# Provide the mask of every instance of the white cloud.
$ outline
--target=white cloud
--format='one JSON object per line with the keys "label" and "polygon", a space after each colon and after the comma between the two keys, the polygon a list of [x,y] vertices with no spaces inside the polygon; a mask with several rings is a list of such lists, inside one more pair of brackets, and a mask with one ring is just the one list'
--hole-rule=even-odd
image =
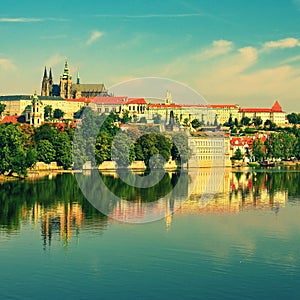
{"label": "white cloud", "polygon": [[0,18],[0,22],[11,23],[27,23],[36,22],[40,22],[43,20],[39,18],[29,18],[19,17],[17,18]]}
{"label": "white cloud", "polygon": [[107,18],[126,18],[133,19],[152,18],[184,18],[193,17],[206,16],[206,14],[202,13],[182,13],[180,14],[148,14],[136,15],[132,15],[112,14],[102,14],[96,15],[96,17]]}
{"label": "white cloud", "polygon": [[93,31],[86,43],[86,45],[90,45],[103,36],[103,32],[98,31],[94,31],[94,33]]}
{"label": "white cloud", "polygon": [[286,59],[282,61],[281,60],[281,64],[289,64],[295,62],[300,61],[300,55],[297,55]]}
{"label": "white cloud", "polygon": [[282,39],[275,41],[269,41],[265,43],[264,42],[263,48],[264,50],[273,49],[278,49],[293,48],[299,46],[300,46],[300,42],[299,40],[295,38],[290,37],[288,38]]}
{"label": "white cloud", "polygon": [[213,41],[212,45],[208,48],[202,51],[195,56],[199,59],[206,59],[211,58],[228,53],[229,52],[232,50],[233,44],[231,41],[225,40],[215,40],[217,41]]}
{"label": "white cloud", "polygon": [[0,58],[0,68],[4,69],[5,70],[15,70],[16,68],[16,67],[10,59],[2,58]]}
{"label": "white cloud", "polygon": [[59,64],[60,64],[66,60],[66,57],[59,55],[60,54],[56,54],[52,56],[45,62],[45,66],[49,67],[53,67]]}
{"label": "white cloud", "polygon": [[[187,84],[206,97],[209,103],[236,103],[245,106],[257,106],[259,107],[272,105],[273,101],[278,98],[286,111],[298,109],[300,112],[300,105],[296,109],[295,104],[300,98],[299,86],[300,78],[300,73],[296,67],[291,65],[287,65],[288,62],[292,62],[300,60],[300,56],[291,57],[282,62],[276,61],[272,66],[262,67],[258,62],[263,64],[266,56],[268,52],[262,52],[262,48],[256,48],[251,46],[235,48],[232,42],[228,41],[215,41],[211,46],[195,55],[194,53],[180,57],[163,66],[159,75],[181,81]],[[292,45],[297,45],[298,39],[282,39],[273,44],[266,44],[274,49],[279,48],[285,48]],[[207,55],[205,59],[199,59],[199,57]]]}
{"label": "white cloud", "polygon": [[8,17],[10,18],[0,18],[0,23],[32,23],[39,22],[50,21],[59,22],[63,22],[67,21],[67,19],[59,18],[51,18],[53,17],[47,18],[36,18],[18,17],[12,18]]}

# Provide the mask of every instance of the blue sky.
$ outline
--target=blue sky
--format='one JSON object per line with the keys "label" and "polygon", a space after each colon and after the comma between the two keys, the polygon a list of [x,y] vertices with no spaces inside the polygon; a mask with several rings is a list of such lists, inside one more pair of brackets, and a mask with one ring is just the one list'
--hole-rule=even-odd
{"label": "blue sky", "polygon": [[193,0],[137,1],[116,0],[108,1],[62,1],[11,0],[2,4],[0,15],[0,94],[31,94],[35,88],[39,91],[44,66],[52,67],[55,81],[59,81],[59,75],[63,71],[64,59],[68,60],[74,77],[79,68],[82,83],[103,83],[108,87],[128,79],[151,76],[163,77],[179,81],[191,87],[204,96],[209,103],[233,103],[245,106],[260,106],[270,107],[277,98],[286,111],[300,111],[300,0],[258,0],[246,1],[242,0],[206,1]]}

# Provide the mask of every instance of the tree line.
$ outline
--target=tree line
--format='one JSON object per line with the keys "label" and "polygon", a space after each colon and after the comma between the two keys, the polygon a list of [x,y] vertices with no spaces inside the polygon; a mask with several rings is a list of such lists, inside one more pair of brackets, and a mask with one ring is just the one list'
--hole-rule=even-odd
{"label": "tree line", "polygon": [[[183,133],[168,135],[164,135],[157,132],[157,127],[145,126],[142,125],[129,128],[125,131],[121,130],[116,122],[126,123],[128,117],[125,113],[121,118],[116,114],[112,113],[107,116],[95,114],[91,109],[86,108],[82,119],[78,124],[78,130],[72,127],[65,126],[59,127],[55,124],[46,123],[37,128],[34,128],[27,124],[14,124],[10,123],[0,124],[0,174],[12,175],[14,172],[19,176],[26,176],[28,169],[33,167],[37,161],[47,163],[56,162],[57,165],[67,169],[72,167],[81,169],[86,161],[90,161],[94,162],[96,166],[105,161],[114,159],[119,167],[126,167],[136,160],[143,160],[149,169],[151,161],[154,168],[162,167],[170,158],[177,160],[178,164],[186,162],[191,154],[188,145],[187,136]],[[150,157],[154,157],[153,161]]]}
{"label": "tree line", "polygon": [[260,139],[254,139],[252,146],[252,154],[256,161],[260,161],[264,159],[282,159],[287,160],[295,158],[300,159],[300,130],[294,128],[288,131],[274,132],[269,135],[264,142]]}

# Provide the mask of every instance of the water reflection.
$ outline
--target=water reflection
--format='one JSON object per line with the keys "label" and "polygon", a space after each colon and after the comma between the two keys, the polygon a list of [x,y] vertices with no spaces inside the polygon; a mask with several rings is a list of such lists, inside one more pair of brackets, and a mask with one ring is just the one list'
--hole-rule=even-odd
{"label": "water reflection", "polygon": [[[12,181],[1,183],[0,196],[0,234],[8,236],[21,230],[23,224],[30,223],[40,228],[44,247],[50,246],[53,239],[57,239],[65,245],[73,238],[77,238],[80,230],[95,228],[101,232],[106,229],[109,219],[92,206],[85,198],[79,188],[74,175],[70,174],[58,174],[51,177],[46,177],[34,180],[20,181]],[[181,196],[188,192],[182,187],[164,202],[155,202],[151,208],[155,211],[165,213],[165,221],[167,228],[172,224],[173,213],[178,214],[234,213],[249,209],[270,209],[276,214],[280,213],[280,209],[285,206],[287,201],[298,201],[300,190],[299,184],[300,174],[299,170],[266,170],[253,172],[249,171],[232,172],[228,169],[224,174],[222,182],[215,181],[220,172],[203,169],[199,174],[188,199],[183,202]],[[114,201],[108,203],[111,216],[138,214],[143,215],[147,213],[144,208],[143,203],[158,199],[172,190],[178,182],[178,174],[174,172],[165,175],[160,186],[148,189],[134,188],[127,185],[114,173],[100,175],[108,189],[126,201]],[[214,186],[214,198],[208,202],[202,193],[208,192],[208,186]],[[178,210],[173,209],[178,201],[182,201]],[[191,180],[193,174],[186,174],[186,181]],[[133,207],[132,203],[139,204]]]}

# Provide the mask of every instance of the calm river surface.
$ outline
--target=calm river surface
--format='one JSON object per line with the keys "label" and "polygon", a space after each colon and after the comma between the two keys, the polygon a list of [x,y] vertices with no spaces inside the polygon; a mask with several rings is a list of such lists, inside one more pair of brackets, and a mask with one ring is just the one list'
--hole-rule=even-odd
{"label": "calm river surface", "polygon": [[[185,173],[186,184],[194,181],[193,189],[182,182],[179,190],[162,200],[179,182],[177,173],[163,175],[160,185],[148,189],[128,187],[116,174],[102,174],[101,178],[107,187],[123,201],[115,199],[110,202],[105,193],[98,193],[99,206],[104,203],[109,216],[103,214],[93,207],[80,190],[75,176],[71,174],[54,175],[32,180],[7,182],[0,184],[0,299],[200,299],[300,299],[300,169],[260,170],[245,170],[233,172],[226,170],[220,183],[216,174],[202,170],[196,177]],[[161,215],[158,221],[142,223],[154,215]],[[139,224],[127,223],[133,215]],[[209,179],[211,186],[217,186],[216,190],[207,189]],[[91,178],[92,174],[81,174],[82,178]],[[214,194],[204,198],[205,187],[207,194]],[[187,193],[189,197],[187,201],[182,200]]]}

